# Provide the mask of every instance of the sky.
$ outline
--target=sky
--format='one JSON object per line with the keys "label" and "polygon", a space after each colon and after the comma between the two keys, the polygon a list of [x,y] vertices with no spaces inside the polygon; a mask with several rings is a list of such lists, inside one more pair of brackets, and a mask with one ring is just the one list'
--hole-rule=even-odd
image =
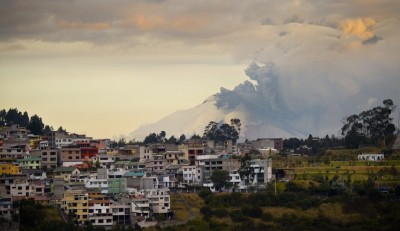
{"label": "sky", "polygon": [[[244,71],[255,62],[273,66],[279,77],[282,98],[288,107],[297,112],[312,111],[324,105],[333,105],[322,114],[326,120],[352,113],[380,104],[383,99],[390,98],[399,105],[400,67],[400,4],[399,0],[376,1],[372,0],[244,1],[116,0],[60,1],[40,0],[36,1],[4,0],[0,4],[0,108],[14,108],[41,116],[44,122],[56,128],[62,126],[72,132],[83,133],[98,138],[113,138],[128,134],[140,125],[154,122],[175,111],[193,107],[222,88],[233,89],[245,81],[251,81],[261,88],[271,83],[268,78],[249,78]],[[265,87],[263,95],[269,97],[269,87]],[[305,116],[304,123],[311,123]]]}

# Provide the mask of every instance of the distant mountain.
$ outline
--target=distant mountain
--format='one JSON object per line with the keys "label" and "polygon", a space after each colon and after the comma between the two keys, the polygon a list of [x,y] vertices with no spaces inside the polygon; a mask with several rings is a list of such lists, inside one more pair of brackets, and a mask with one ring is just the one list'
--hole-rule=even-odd
{"label": "distant mountain", "polygon": [[202,135],[205,127],[210,121],[225,122],[229,123],[230,119],[235,118],[239,118],[242,123],[242,128],[241,137],[251,139],[259,137],[264,137],[295,136],[300,134],[299,132],[293,131],[274,125],[272,120],[268,122],[268,118],[262,118],[262,116],[252,115],[250,114],[249,107],[243,104],[238,105],[234,108],[218,107],[218,102],[221,96],[219,93],[206,99],[203,103],[192,108],[191,109],[178,111],[167,116],[155,123],[147,125],[143,125],[130,134],[133,137],[139,140],[143,140],[145,136],[152,132],[159,132],[163,129],[169,135],[173,135],[178,136],[182,134],[189,136],[196,134]]}
{"label": "distant mountain", "polygon": [[279,92],[279,85],[275,75],[269,73],[270,66],[268,65],[261,67],[253,63],[245,72],[251,79],[256,80],[258,75],[263,75],[262,79],[263,83],[255,85],[248,80],[238,86],[233,90],[228,90],[222,87],[220,92],[208,98],[201,104],[190,109],[178,111],[167,116],[155,123],[141,126],[130,134],[135,139],[141,140],[151,132],[157,132],[164,130],[169,135],[173,135],[178,136],[182,134],[189,136],[196,134],[202,135],[205,127],[210,121],[223,122],[229,123],[230,119],[235,118],[240,118],[242,125],[241,138],[253,139],[261,137],[285,137],[302,136],[307,135],[294,126],[296,115],[287,108]]}

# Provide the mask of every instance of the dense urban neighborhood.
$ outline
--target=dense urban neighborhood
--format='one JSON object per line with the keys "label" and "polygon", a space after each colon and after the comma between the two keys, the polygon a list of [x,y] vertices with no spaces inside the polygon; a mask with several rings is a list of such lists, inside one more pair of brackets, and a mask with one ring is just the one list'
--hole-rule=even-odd
{"label": "dense urban neighborhood", "polygon": [[[211,140],[189,139],[180,144],[163,142],[144,145],[130,144],[112,147],[113,142],[108,139],[93,139],[84,135],[71,133],[62,130],[51,132],[50,136],[33,135],[24,127],[12,125],[0,129],[1,138],[0,143],[1,150],[0,157],[1,215],[3,219],[9,220],[18,213],[18,208],[13,206],[14,202],[29,199],[41,204],[57,206],[65,215],[73,217],[77,224],[83,225],[88,221],[95,227],[112,227],[118,225],[128,226],[138,224],[145,226],[146,221],[154,221],[158,218],[173,219],[174,212],[171,208],[170,190],[184,190],[190,186],[205,186],[214,191],[237,189],[243,191],[257,184],[264,185],[273,180],[271,160],[268,156],[282,149],[282,138],[262,139],[244,144],[237,145],[231,140],[220,143]],[[242,153],[247,153],[253,149],[258,149],[263,153],[262,158],[249,160],[249,166],[253,169],[254,175],[239,175],[240,161],[238,157]],[[211,178],[212,172],[218,170],[229,172],[228,187],[213,185]]]}

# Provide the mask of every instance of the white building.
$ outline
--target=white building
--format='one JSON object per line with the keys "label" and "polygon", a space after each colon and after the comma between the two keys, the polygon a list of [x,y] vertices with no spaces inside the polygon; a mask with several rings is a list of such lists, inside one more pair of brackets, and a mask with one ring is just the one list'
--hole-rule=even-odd
{"label": "white building", "polygon": [[359,155],[358,156],[358,160],[369,161],[379,161],[384,160],[384,154],[361,154]]}
{"label": "white building", "polygon": [[183,182],[184,184],[195,185],[201,185],[203,181],[203,169],[205,169],[201,166],[182,166],[181,169],[182,169],[183,177]]}
{"label": "white building", "polygon": [[94,157],[93,156],[93,161],[96,162],[98,161],[101,167],[109,169],[113,169],[114,168],[114,164],[116,161],[116,156],[104,154],[101,154]]}
{"label": "white building", "polygon": [[169,189],[165,188],[161,188],[163,189],[151,189],[143,191],[142,192],[149,201],[150,212],[151,211],[153,215],[154,214],[165,214],[169,212],[170,212],[170,200]]}
{"label": "white building", "polygon": [[28,196],[32,194],[33,190],[31,186],[28,181],[21,181],[23,182],[18,182],[10,185],[10,194],[13,196]]}
{"label": "white building", "polygon": [[90,200],[89,203],[89,211],[88,209],[89,215],[89,219],[93,225],[94,226],[102,227],[109,226],[111,227],[113,224],[113,216],[111,206],[111,201],[109,200]]}
{"label": "white building", "polygon": [[252,185],[253,184],[261,184],[271,182],[273,178],[272,173],[272,160],[270,159],[258,159],[256,160],[250,160],[250,165],[254,170],[254,176],[251,180]]}
{"label": "white building", "polygon": [[108,193],[108,180],[106,179],[86,179],[85,182],[85,188],[90,189],[96,189],[101,190],[101,193]]}
{"label": "white building", "polygon": [[137,197],[132,199],[131,206],[132,215],[138,217],[143,217],[148,218],[150,215],[150,206],[149,199],[143,196],[139,196]]}

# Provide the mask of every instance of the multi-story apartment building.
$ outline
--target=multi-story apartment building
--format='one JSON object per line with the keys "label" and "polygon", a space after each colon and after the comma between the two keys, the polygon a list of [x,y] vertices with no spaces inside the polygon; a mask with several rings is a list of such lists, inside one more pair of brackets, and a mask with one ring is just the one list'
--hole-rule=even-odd
{"label": "multi-story apartment building", "polygon": [[180,150],[184,152],[185,154],[185,159],[189,160],[190,164],[193,165],[195,164],[197,157],[205,154],[205,149],[206,145],[204,144],[203,140],[199,139],[189,139],[184,145],[180,147]]}
{"label": "multi-story apartment building", "polygon": [[12,216],[13,212],[14,213],[12,197],[10,196],[2,196],[4,195],[0,196],[0,218],[2,218],[6,220],[11,220]]}
{"label": "multi-story apartment building", "polygon": [[88,220],[89,212],[89,205],[88,194],[86,191],[79,189],[75,189],[77,190],[69,190],[64,192],[61,201],[61,209],[67,214],[74,214],[79,224],[84,224],[85,221]]}
{"label": "multi-story apartment building", "polygon": [[158,189],[151,189],[143,191],[142,192],[149,201],[149,204],[150,210],[153,215],[160,214],[166,214],[170,212],[171,212],[170,207],[170,200],[169,189],[167,188],[162,188]]}
{"label": "multi-story apartment building", "polygon": [[11,196],[11,185],[16,184],[14,183],[24,182],[27,180],[27,176],[25,175],[14,175],[10,176],[2,175],[4,176],[0,176],[0,194],[4,196],[5,195],[9,196],[10,194]]}
{"label": "multi-story apartment building", "polygon": [[81,161],[81,149],[77,146],[67,146],[69,147],[65,147],[61,148],[61,158],[62,162],[77,162]]}
{"label": "multi-story apartment building", "polygon": [[214,155],[205,155],[203,156],[199,156],[196,161],[198,166],[203,166],[204,168],[204,180],[209,180],[211,175],[212,171],[217,169],[222,170],[230,171],[234,170],[238,170],[240,167],[240,163],[238,159],[219,158],[218,156]]}
{"label": "multi-story apartment building", "polygon": [[29,155],[29,146],[25,144],[10,144],[8,145],[4,143],[0,150],[0,160],[11,159],[22,159],[27,156]]}
{"label": "multi-story apartment building", "polygon": [[108,181],[108,193],[113,194],[117,194],[124,193],[126,190],[126,184],[127,186],[126,179],[124,178],[109,178]]}
{"label": "multi-story apartment building", "polygon": [[91,179],[87,178],[85,179],[84,180],[85,184],[85,188],[90,189],[96,189],[102,192],[103,193],[108,193],[108,188],[109,188],[108,184],[108,180],[106,179]]}
{"label": "multi-story apartment building", "polygon": [[33,196],[45,196],[49,195],[51,191],[51,187],[49,182],[43,181],[33,181],[35,182],[31,182],[32,191],[31,194]]}
{"label": "multi-story apartment building", "polygon": [[23,159],[17,159],[17,161],[16,161],[18,164],[22,169],[41,169],[41,163],[42,159],[40,158],[30,157],[26,157]]}
{"label": "multi-story apartment building", "polygon": [[98,200],[89,200],[89,218],[88,218],[93,225],[93,226],[102,227],[111,227],[113,224],[113,216],[111,206],[112,202],[109,200],[102,199],[100,200],[96,199]]}
{"label": "multi-story apartment building", "polygon": [[150,209],[150,204],[149,199],[143,196],[138,196],[134,198],[133,198],[131,202],[131,207],[132,215],[136,217],[140,217],[147,218],[149,217],[151,212]]}
{"label": "multi-story apartment building", "polygon": [[185,153],[182,151],[165,151],[167,152],[163,153],[165,159],[167,163],[167,165],[173,164],[178,165],[176,164],[180,164],[180,160],[184,159],[185,157]]}
{"label": "multi-story apartment building", "polygon": [[141,162],[145,162],[149,160],[152,160],[153,158],[153,149],[151,147],[147,146],[140,146],[139,152],[140,160]]}
{"label": "multi-story apartment building", "polygon": [[199,166],[185,165],[181,167],[183,175],[183,182],[184,184],[195,185],[201,185],[202,181],[203,183],[203,178],[204,168],[203,166]]}
{"label": "multi-story apartment building", "polygon": [[167,166],[167,161],[164,156],[163,154],[155,154],[157,155],[153,155],[153,159],[146,162],[146,171],[147,173],[156,174],[161,174],[165,173],[165,169]]}
{"label": "multi-story apartment building", "polygon": [[12,163],[0,163],[0,175],[6,174],[7,175],[17,175],[21,174],[21,168],[18,164]]}
{"label": "multi-story apartment building", "polygon": [[111,206],[112,213],[113,217],[113,225],[130,225],[131,223],[131,205],[129,204],[123,203],[113,202]]}
{"label": "multi-story apartment building", "polygon": [[114,164],[116,161],[116,156],[105,154],[100,154],[92,158],[94,162],[99,162],[100,166],[104,168],[110,169],[114,168]]}
{"label": "multi-story apartment building", "polygon": [[55,169],[58,165],[58,149],[43,149],[41,150],[35,150],[30,152],[30,153],[32,157],[41,158],[41,163],[42,167],[44,167],[48,169]]}
{"label": "multi-story apartment building", "polygon": [[92,147],[81,147],[81,159],[84,160],[89,160],[97,156],[98,154],[98,148],[94,146]]}
{"label": "multi-story apartment building", "polygon": [[254,170],[254,176],[251,180],[252,185],[253,184],[262,184],[266,183],[271,182],[273,178],[272,173],[272,160],[270,159],[258,159],[254,160],[250,160],[250,165]]}
{"label": "multi-story apartment building", "polygon": [[29,196],[32,194],[33,190],[33,189],[29,182],[27,181],[20,181],[22,182],[17,182],[13,184],[10,185],[10,194],[13,196]]}

